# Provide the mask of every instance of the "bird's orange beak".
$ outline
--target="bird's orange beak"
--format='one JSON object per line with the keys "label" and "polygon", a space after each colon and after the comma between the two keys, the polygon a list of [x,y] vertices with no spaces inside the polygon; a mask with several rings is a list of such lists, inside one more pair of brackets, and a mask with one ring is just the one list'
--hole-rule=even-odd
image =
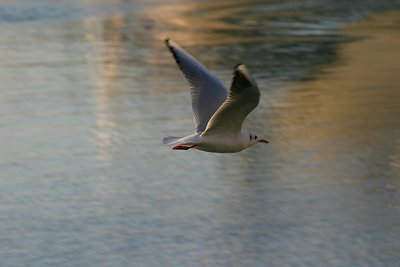
{"label": "bird's orange beak", "polygon": [[262,143],[268,143],[270,142],[264,139],[260,139],[259,142]]}

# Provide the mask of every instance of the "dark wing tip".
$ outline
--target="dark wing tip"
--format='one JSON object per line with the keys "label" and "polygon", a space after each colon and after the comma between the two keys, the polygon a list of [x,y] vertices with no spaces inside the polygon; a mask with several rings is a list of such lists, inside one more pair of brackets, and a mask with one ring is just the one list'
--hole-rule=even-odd
{"label": "dark wing tip", "polygon": [[174,46],[171,42],[171,39],[167,37],[164,41],[167,47],[171,53],[175,60],[179,68],[183,71],[181,64],[181,62],[175,47]]}
{"label": "dark wing tip", "polygon": [[244,64],[241,63],[236,65],[234,70],[232,82],[231,86],[231,90],[238,92],[242,90],[247,87],[257,87],[257,85],[253,78],[251,76],[248,70]]}
{"label": "dark wing tip", "polygon": [[165,44],[169,50],[171,50],[172,53],[173,47],[171,43],[171,39],[168,37],[164,39]]}
{"label": "dark wing tip", "polygon": [[235,72],[240,66],[244,65],[243,66],[245,65],[242,63],[238,63],[237,65],[236,63],[234,70],[235,68]]}

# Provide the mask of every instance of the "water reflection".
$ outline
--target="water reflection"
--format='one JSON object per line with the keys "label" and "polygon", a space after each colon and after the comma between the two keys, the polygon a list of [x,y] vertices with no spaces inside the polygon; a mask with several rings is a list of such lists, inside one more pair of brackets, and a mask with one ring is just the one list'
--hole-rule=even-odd
{"label": "water reflection", "polygon": [[[346,176],[351,176],[363,170],[374,169],[375,164],[380,164],[387,161],[386,156],[382,155],[382,151],[389,147],[395,147],[398,131],[400,108],[398,104],[398,94],[397,85],[399,81],[395,73],[400,59],[398,53],[387,53],[387,51],[395,51],[399,45],[397,41],[398,32],[394,34],[385,23],[395,23],[394,16],[385,16],[385,21],[375,19],[354,27],[347,32],[360,36],[373,35],[373,38],[351,43],[345,46],[338,47],[339,52],[338,56],[343,64],[322,68],[314,81],[303,83],[291,89],[292,93],[288,94],[281,100],[275,116],[276,121],[273,125],[279,127],[282,134],[279,139],[290,144],[283,153],[295,153],[301,147],[306,149],[308,157],[317,163],[341,162],[345,165],[337,165],[337,169],[346,170]],[[370,30],[379,25],[379,30]],[[371,174],[376,177],[385,174]],[[387,136],[382,140],[382,132]],[[352,158],[353,163],[349,162],[348,157]],[[318,149],[322,144],[325,149]]]}
{"label": "water reflection", "polygon": [[[156,22],[156,32],[155,36],[159,41],[167,35],[180,40],[188,46],[198,46],[233,45],[251,43],[279,42],[284,39],[288,42],[305,41],[317,41],[330,40],[332,36],[338,37],[338,33],[335,28],[339,22],[354,20],[360,17],[364,8],[360,6],[359,13],[354,12],[350,15],[344,6],[329,2],[332,14],[324,8],[322,3],[310,2],[306,4],[295,1],[285,1],[281,3],[270,3],[266,1],[255,1],[245,2],[238,0],[229,0],[224,2],[207,1],[201,3],[197,1],[188,1],[184,3],[177,1],[151,8],[145,16]],[[339,19],[334,17],[335,12],[349,15]]]}
{"label": "water reflection", "polygon": [[[97,87],[94,92],[95,100],[95,109],[94,113],[96,117],[96,142],[99,148],[99,153],[98,158],[105,161],[110,161],[112,156],[107,150],[117,142],[119,134],[116,130],[117,124],[113,117],[113,112],[111,108],[110,99],[118,88],[118,84],[116,83],[116,79],[120,62],[120,58],[119,54],[121,43],[121,35],[120,30],[124,22],[124,18],[120,16],[116,16],[99,25],[99,21],[88,19],[83,22],[88,32],[85,35],[87,40],[95,50],[90,52],[87,56],[92,68],[91,76]],[[93,32],[93,28],[100,27],[100,33]]]}

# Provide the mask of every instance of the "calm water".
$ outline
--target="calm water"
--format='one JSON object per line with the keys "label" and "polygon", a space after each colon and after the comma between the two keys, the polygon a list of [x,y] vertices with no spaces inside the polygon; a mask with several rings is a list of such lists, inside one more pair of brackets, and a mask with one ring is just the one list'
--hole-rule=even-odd
{"label": "calm water", "polygon": [[[8,0],[0,3],[0,254],[1,266],[250,266],[400,266],[400,14],[398,1],[282,1],[155,1],[84,1]],[[212,69],[228,84],[233,66],[239,62],[246,63],[263,91],[260,105],[247,120],[247,126],[265,135],[272,143],[253,147],[238,154],[222,155],[193,151],[172,151],[161,145],[162,135],[190,133],[193,127],[187,84],[161,41],[167,36],[176,40]]]}

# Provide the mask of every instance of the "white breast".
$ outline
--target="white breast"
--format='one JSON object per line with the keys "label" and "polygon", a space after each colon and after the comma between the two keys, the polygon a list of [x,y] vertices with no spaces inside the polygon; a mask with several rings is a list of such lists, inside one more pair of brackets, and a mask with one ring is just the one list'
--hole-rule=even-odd
{"label": "white breast", "polygon": [[248,137],[241,134],[236,135],[212,136],[200,136],[201,142],[195,147],[196,149],[209,152],[228,153],[238,152],[250,146],[248,139]]}

